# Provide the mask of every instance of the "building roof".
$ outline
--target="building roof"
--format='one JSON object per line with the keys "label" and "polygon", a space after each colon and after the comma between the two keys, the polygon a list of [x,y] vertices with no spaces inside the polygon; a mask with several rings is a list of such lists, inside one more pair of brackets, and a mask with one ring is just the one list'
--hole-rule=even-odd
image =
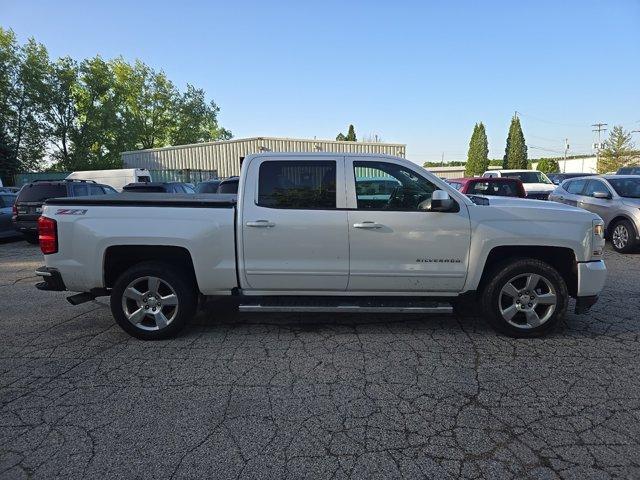
{"label": "building roof", "polygon": [[366,146],[385,145],[399,147],[406,147],[406,144],[382,142],[359,142],[343,141],[320,139],[291,138],[281,137],[248,137],[210,142],[204,142],[174,146],[170,146],[121,152],[123,154],[146,152],[153,151],[172,150],[213,145],[221,145],[263,140],[267,141],[304,142],[315,142],[323,144],[337,144],[352,145],[355,143],[359,145]]}

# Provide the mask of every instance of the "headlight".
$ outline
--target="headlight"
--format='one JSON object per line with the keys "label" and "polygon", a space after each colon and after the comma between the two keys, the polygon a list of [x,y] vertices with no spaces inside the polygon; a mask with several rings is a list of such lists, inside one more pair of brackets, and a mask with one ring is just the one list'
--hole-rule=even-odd
{"label": "headlight", "polygon": [[594,226],[594,235],[599,237],[604,238],[604,225],[601,223],[595,223]]}
{"label": "headlight", "polygon": [[604,235],[604,224],[602,220],[598,219],[599,220],[593,220],[593,224],[592,247],[592,256],[601,256],[603,252],[605,242]]}

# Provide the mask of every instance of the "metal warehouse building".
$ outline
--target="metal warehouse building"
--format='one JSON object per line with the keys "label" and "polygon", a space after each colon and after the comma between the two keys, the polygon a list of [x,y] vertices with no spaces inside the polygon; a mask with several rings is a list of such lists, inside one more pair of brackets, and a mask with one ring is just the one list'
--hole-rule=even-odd
{"label": "metal warehouse building", "polygon": [[146,168],[150,170],[191,170],[214,171],[221,177],[239,175],[241,163],[245,156],[263,152],[338,152],[361,153],[379,153],[404,157],[406,152],[406,145],[401,144],[334,141],[310,139],[295,139],[264,137],[248,138],[204,143],[126,152],[122,153],[123,168]]}

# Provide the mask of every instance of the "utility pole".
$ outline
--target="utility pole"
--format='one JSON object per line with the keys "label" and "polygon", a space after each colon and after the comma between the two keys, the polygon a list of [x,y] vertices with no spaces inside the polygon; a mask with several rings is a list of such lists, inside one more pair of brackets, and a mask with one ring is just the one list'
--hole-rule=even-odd
{"label": "utility pole", "polygon": [[[599,158],[600,150],[602,146],[601,139],[601,132],[608,130],[605,127],[609,124],[603,123],[597,123],[590,126],[595,127],[592,131],[597,133],[597,144],[595,144],[596,154],[596,168],[600,167],[599,166]],[[583,162],[584,165],[584,159]]]}
{"label": "utility pole", "polygon": [[563,165],[563,173],[566,173],[566,166],[567,156],[569,148],[568,138],[565,138],[564,160]]}
{"label": "utility pole", "polygon": [[441,161],[441,166],[444,166],[444,152],[442,152]]}

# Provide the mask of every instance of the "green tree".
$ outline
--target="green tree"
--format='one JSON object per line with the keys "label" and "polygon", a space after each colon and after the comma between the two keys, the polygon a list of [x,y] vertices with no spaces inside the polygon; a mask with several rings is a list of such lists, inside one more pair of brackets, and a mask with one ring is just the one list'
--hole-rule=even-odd
{"label": "green tree", "polygon": [[348,132],[346,136],[342,133],[341,132],[336,136],[336,140],[339,141],[348,141],[355,142],[358,140],[357,139],[354,126],[351,123],[348,128]]}
{"label": "green tree", "polygon": [[484,125],[481,121],[479,124],[475,124],[473,132],[470,141],[468,154],[465,171],[465,175],[469,177],[479,175],[487,170],[489,165],[488,152],[488,142]]}
{"label": "green tree", "polygon": [[115,79],[109,63],[98,56],[80,62],[78,83],[74,91],[74,98],[77,112],[77,116],[70,134],[70,138],[73,144],[73,151],[70,164],[65,166],[67,169],[74,170],[113,168],[120,166],[119,151],[114,151],[114,145],[122,143],[119,129],[122,125],[122,121],[118,116],[118,99],[115,94]]}
{"label": "green tree", "polygon": [[13,184],[13,177],[19,170],[19,166],[16,158],[15,157],[15,151],[13,147],[10,143],[10,140],[4,127],[0,122],[0,178],[5,186]]}
{"label": "green tree", "polygon": [[213,100],[207,103],[204,90],[198,89],[191,85],[187,85],[186,91],[181,95],[176,98],[175,115],[175,122],[171,134],[171,144],[176,145],[222,140],[226,140],[232,138],[232,133],[219,125],[217,117],[220,109]]}
{"label": "green tree", "polygon": [[20,169],[37,169],[45,153],[46,141],[42,119],[42,107],[39,101],[41,97],[49,61],[47,52],[44,46],[30,38],[24,46],[18,46],[13,31],[0,28],[0,87],[0,119],[7,139],[7,143],[13,150],[11,157]]}
{"label": "green tree", "polygon": [[507,139],[504,158],[503,159],[503,169],[527,169],[528,167],[527,148],[521,126],[519,118],[515,115],[512,119]]}
{"label": "green tree", "polygon": [[64,57],[51,64],[45,83],[45,89],[40,102],[44,106],[43,113],[45,124],[45,132],[51,148],[51,157],[58,163],[62,165],[71,165],[72,145],[70,136],[77,119],[77,112],[74,92],[78,87],[78,77],[79,73],[77,63],[69,57]]}
{"label": "green tree", "polygon": [[614,126],[610,133],[609,137],[605,142],[604,148],[600,151],[600,156],[597,168],[599,173],[603,173],[615,171],[624,166],[632,156],[634,152],[634,146],[630,132],[624,130],[622,126]]}
{"label": "green tree", "polygon": [[542,158],[538,161],[537,168],[539,170],[546,174],[551,173],[559,173],[560,170],[559,163],[556,159],[550,158]]}
{"label": "green tree", "polygon": [[353,125],[351,123],[348,128],[348,132],[346,136],[346,141],[356,142],[357,140],[355,130]]}

